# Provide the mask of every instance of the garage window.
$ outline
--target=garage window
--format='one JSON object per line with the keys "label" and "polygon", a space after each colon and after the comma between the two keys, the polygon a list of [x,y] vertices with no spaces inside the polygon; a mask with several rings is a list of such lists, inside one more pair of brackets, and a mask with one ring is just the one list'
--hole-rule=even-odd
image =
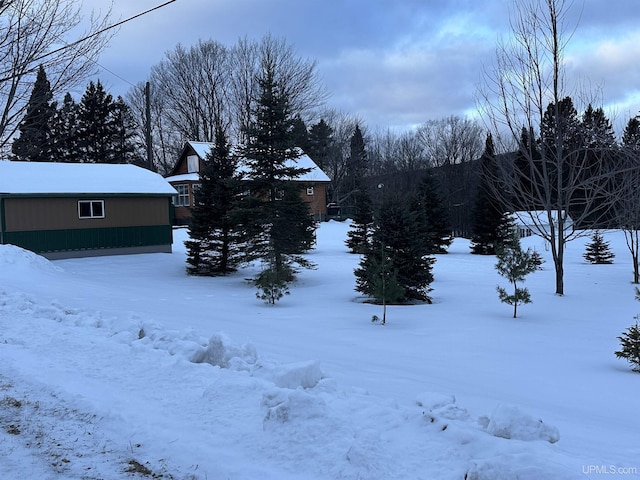
{"label": "garage window", "polygon": [[78,213],[80,219],[93,218],[105,218],[104,209],[104,200],[82,200],[78,202]]}

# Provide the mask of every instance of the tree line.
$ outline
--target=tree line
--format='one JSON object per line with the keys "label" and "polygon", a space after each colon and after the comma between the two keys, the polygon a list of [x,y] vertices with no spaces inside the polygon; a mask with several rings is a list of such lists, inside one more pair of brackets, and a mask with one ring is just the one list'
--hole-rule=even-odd
{"label": "tree line", "polygon": [[44,67],[40,66],[24,115],[17,127],[18,134],[11,144],[12,159],[20,161],[52,162],[103,163],[132,163],[144,165],[144,158],[139,155],[138,142],[134,134],[135,121],[128,106],[121,97],[114,98],[106,92],[100,81],[89,83],[79,102],[74,101],[70,93],[66,94],[61,104],[53,100],[53,94]]}

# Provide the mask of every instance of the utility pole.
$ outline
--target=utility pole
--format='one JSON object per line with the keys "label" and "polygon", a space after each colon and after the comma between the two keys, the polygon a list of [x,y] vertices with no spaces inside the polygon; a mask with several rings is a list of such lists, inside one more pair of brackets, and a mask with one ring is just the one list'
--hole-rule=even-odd
{"label": "utility pole", "polygon": [[153,156],[151,124],[151,117],[150,94],[150,82],[146,82],[145,89],[145,139],[147,150],[147,168],[152,171],[154,170],[153,165]]}

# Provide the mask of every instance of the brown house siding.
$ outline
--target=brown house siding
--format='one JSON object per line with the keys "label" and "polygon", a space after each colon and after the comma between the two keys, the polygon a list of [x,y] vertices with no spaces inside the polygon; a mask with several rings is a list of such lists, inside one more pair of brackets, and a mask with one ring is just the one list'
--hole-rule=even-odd
{"label": "brown house siding", "polygon": [[[5,232],[72,229],[101,228],[139,226],[165,225],[170,224],[169,213],[166,197],[104,197],[97,196],[84,198],[4,198],[5,226]],[[80,219],[78,213],[78,200],[104,200],[104,218],[86,219]]]}

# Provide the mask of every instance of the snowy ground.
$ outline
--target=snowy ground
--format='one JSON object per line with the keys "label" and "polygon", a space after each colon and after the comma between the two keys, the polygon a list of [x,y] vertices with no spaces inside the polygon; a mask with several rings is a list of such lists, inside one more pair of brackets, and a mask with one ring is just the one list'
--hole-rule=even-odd
{"label": "snowy ground", "polygon": [[317,249],[309,255],[318,270],[304,272],[290,294],[272,308],[259,301],[245,279],[256,273],[249,268],[226,278],[189,278],[185,273],[184,230],[175,231],[174,253],[49,261],[9,245],[0,248],[0,478],[25,480],[152,478],[175,479],[443,479],[510,480],[515,479],[640,478],[640,376],[612,353],[620,347],[616,337],[632,324],[640,306],[634,299],[630,258],[620,232],[605,233],[617,256],[613,265],[589,266],[582,258],[584,239],[569,243],[564,297],[554,296],[554,273],[541,239],[525,239],[524,246],[534,246],[547,260],[544,271],[533,273],[527,281],[534,303],[521,308],[519,319],[511,319],[512,309],[498,301],[495,285],[507,285],[494,269],[495,258],[470,255],[467,241],[458,239],[435,263],[434,304],[389,308],[386,327],[369,323],[380,307],[362,303],[353,289],[357,256],[348,254],[343,244],[348,224],[331,222],[319,227]]}

